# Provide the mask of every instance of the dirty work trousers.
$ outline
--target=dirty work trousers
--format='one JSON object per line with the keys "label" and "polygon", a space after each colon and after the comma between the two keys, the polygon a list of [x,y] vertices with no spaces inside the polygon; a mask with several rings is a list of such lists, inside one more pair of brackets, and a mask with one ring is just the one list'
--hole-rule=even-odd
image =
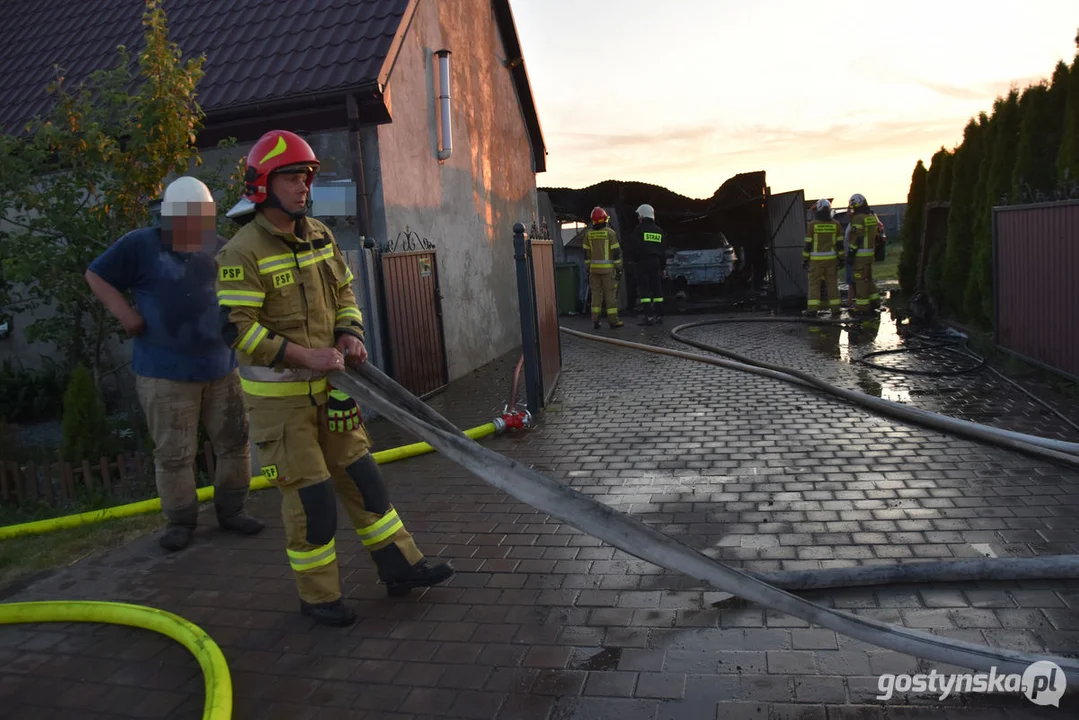
{"label": "dirty work trousers", "polygon": [[[821,260],[811,259],[808,275],[808,293],[807,310],[821,310],[825,300],[830,309],[838,310],[841,304],[838,287],[837,266],[839,262],[835,259],[825,259]],[[821,286],[822,281],[825,286],[825,295],[822,299]]]}
{"label": "dirty work trousers", "polygon": [[602,308],[605,303],[607,318],[610,323],[618,322],[617,293],[617,282],[613,271],[602,273],[593,270],[590,274],[591,300],[591,316],[594,323],[599,321]]}
{"label": "dirty work trousers", "polygon": [[647,317],[659,317],[663,315],[663,295],[662,282],[663,268],[661,258],[657,256],[651,255],[643,258],[640,263],[639,270],[642,313]]}
{"label": "dirty work trousers", "polygon": [[365,548],[371,555],[382,581],[403,575],[424,557],[390,502],[388,492],[370,451],[370,441],[363,425],[348,431],[330,431],[325,401],[317,406],[298,406],[291,397],[280,405],[261,397],[258,404],[250,409],[251,434],[263,476],[280,490],[288,556],[301,600],[314,604],[332,602],[341,598],[340,577],[335,544],[338,498],[342,502]]}
{"label": "dirty work trousers", "polygon": [[248,425],[238,371],[234,371],[222,379],[208,382],[186,382],[141,376],[136,377],[136,391],[154,443],[155,480],[163,511],[171,524],[195,527],[198,507],[195,474],[195,462],[198,451],[198,427],[201,419],[215,454],[215,503],[228,514],[242,507],[248,492],[251,475]]}
{"label": "dirty work trousers", "polygon": [[854,310],[861,312],[868,311],[873,303],[879,300],[879,293],[872,276],[872,269],[874,258],[872,251],[862,251],[853,259],[853,269],[854,291],[851,295],[854,299]]}

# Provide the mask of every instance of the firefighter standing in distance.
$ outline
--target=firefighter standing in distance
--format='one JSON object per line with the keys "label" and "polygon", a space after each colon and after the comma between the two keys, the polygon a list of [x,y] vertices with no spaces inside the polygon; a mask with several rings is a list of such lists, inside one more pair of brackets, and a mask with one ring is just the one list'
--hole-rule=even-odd
{"label": "firefighter standing in distance", "polygon": [[807,316],[815,316],[822,308],[821,282],[825,285],[828,306],[833,316],[839,315],[841,300],[839,295],[837,270],[842,247],[839,225],[833,218],[831,205],[828,200],[822,198],[815,203],[813,219],[808,223],[803,252],[804,268],[808,273],[808,294],[807,307],[803,314]]}
{"label": "firefighter standing in distance", "polygon": [[244,199],[227,214],[232,217],[254,214],[217,255],[217,287],[225,342],[235,349],[249,418],[251,440],[256,444],[262,472],[281,492],[288,558],[298,587],[301,612],[324,624],[341,627],[355,622],[355,614],[342,602],[336,551],[337,497],[341,500],[391,597],[444,581],[455,572],[448,564],[429,565],[392,505],[385,484],[370,451],[370,441],[355,400],[328,385],[326,373],[366,361],[363,320],[352,289],[353,276],[328,227],[305,215],[307,196],[320,163],[306,141],[289,131],[270,131],[255,144],[248,157]]}
{"label": "firefighter standing in distance", "polygon": [[853,263],[854,292],[848,294],[854,298],[854,312],[859,313],[872,312],[872,306],[879,301],[879,292],[873,280],[872,271],[876,249],[876,240],[880,225],[879,220],[868,204],[866,198],[860,194],[853,194],[850,199],[848,212],[850,219],[848,226],[849,241],[847,261]]}
{"label": "firefighter standing in distance", "polygon": [[617,295],[617,282],[621,279],[623,266],[621,249],[617,235],[613,229],[608,226],[609,217],[606,211],[597,206],[591,213],[592,226],[586,233],[582,244],[585,252],[591,291],[591,314],[594,329],[599,329],[602,307],[606,305],[607,320],[612,329],[621,327],[625,324],[618,318]]}
{"label": "firefighter standing in distance", "polygon": [[639,269],[640,300],[644,317],[638,324],[642,325],[663,324],[663,277],[666,267],[666,253],[664,241],[664,232],[655,222],[654,208],[648,204],[642,204],[636,210],[638,225],[634,228],[629,245]]}

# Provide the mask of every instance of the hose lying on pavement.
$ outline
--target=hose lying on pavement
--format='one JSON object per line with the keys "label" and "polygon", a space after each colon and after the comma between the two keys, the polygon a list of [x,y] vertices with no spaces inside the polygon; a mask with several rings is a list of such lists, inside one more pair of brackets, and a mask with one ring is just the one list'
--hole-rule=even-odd
{"label": "hose lying on pavement", "polygon": [[[772,318],[737,318],[728,320],[709,320],[684,324],[672,329],[671,336],[680,342],[731,358],[730,360],[641,343],[594,335],[562,327],[561,332],[585,339],[702,362],[730,369],[751,373],[824,391],[859,406],[939,431],[998,446],[1074,467],[1079,467],[1079,444],[1010,431],[933,413],[917,408],[836,386],[802,371],[751,359],[721,348],[684,337],[681,333],[689,328],[722,322],[758,322],[772,320]],[[801,319],[774,318],[779,322],[797,322]],[[813,321],[822,324],[839,324],[825,321]]]}
{"label": "hose lying on pavement", "polygon": [[[158,512],[161,510],[161,501],[159,497],[131,503],[64,516],[0,527],[0,540],[45,533],[99,523],[104,521]],[[435,451],[429,444],[421,442],[371,453],[377,464],[384,464],[406,459]],[[506,427],[502,418],[467,430],[465,434],[476,440],[501,432]],[[262,474],[252,477],[250,491],[256,491],[273,487]],[[197,489],[197,498],[200,503],[212,500],[214,496],[214,486],[208,486]]]}
{"label": "hose lying on pavement", "polygon": [[[332,372],[330,381],[405,430],[424,438],[444,456],[511,496],[633,556],[675,572],[682,573],[747,600],[877,646],[918,657],[977,670],[1022,674],[1031,663],[1046,659],[1059,665],[1070,683],[1079,684],[1079,660],[1061,657],[1043,657],[951,639],[897,626],[817,605],[773,586],[744,571],[727,566],[594,499],[467,439],[436,411],[418,401],[368,362],[356,370]],[[854,575],[867,568],[852,568],[846,571]]]}
{"label": "hose lying on pavement", "polygon": [[229,669],[222,651],[207,633],[187,620],[166,611],[150,607],[121,603],[93,601],[49,601],[0,604],[0,624],[59,622],[81,622],[119,624],[158,632],[180,643],[193,654],[201,667],[204,676],[205,696],[203,720],[230,720],[232,712],[232,687]]}

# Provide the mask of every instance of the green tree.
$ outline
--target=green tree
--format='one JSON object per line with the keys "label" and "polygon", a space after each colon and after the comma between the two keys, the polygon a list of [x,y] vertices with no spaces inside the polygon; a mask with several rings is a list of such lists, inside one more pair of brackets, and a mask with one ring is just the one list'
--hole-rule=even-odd
{"label": "green tree", "polygon": [[952,174],[951,169],[954,153],[941,147],[931,158],[927,181],[927,202],[947,201],[950,195]]}
{"label": "green tree", "polygon": [[[1077,53],[1068,74],[1065,95],[1064,124],[1061,135],[1061,143],[1056,160],[1058,180],[1062,182],[1079,180],[1079,53]],[[1079,35],[1076,42],[1079,44]]]}
{"label": "green tree", "polygon": [[[952,168],[954,153],[942,147],[932,156],[927,178],[927,202],[948,202],[951,190]],[[945,247],[945,243],[939,240],[934,240],[927,253],[924,283],[931,294],[936,295],[943,282],[943,258]]]}
{"label": "green tree", "polygon": [[50,305],[55,313],[36,320],[24,329],[27,340],[51,342],[63,350],[67,368],[87,357],[97,375],[105,341],[120,329],[90,292],[82,276],[90,262],[120,236],[149,222],[148,202],[159,196],[166,178],[202,164],[194,140],[204,118],[194,93],[202,72],[203,57],[184,60],[179,48],[169,40],[166,17],[159,0],[145,0],[143,47],[136,60],[120,45],[114,67],[95,71],[86,82],[70,90],[61,69],[48,89],[55,103],[48,114],[29,123],[21,136],[0,136],[0,212],[14,227],[0,237],[0,260],[9,300],[28,310]]}
{"label": "green tree", "polygon": [[991,278],[991,249],[992,245],[991,214],[991,205],[989,198],[990,175],[995,145],[995,137],[998,130],[997,113],[1004,101],[998,97],[994,104],[994,112],[985,120],[981,156],[978,162],[978,177],[973,194],[973,204],[971,212],[971,241],[969,255],[970,259],[962,295],[962,316],[969,321],[984,328],[988,319],[983,315],[981,273],[987,273]]}
{"label": "green tree", "polygon": [[994,318],[992,273],[993,269],[992,240],[993,207],[1007,203],[1012,171],[1015,163],[1019,136],[1019,92],[1013,89],[1006,98],[998,98],[994,106],[990,134],[986,141],[987,151],[984,158],[976,194],[980,202],[975,221],[973,258],[964,301],[964,313],[971,321],[984,327],[990,327]]}
{"label": "green tree", "polygon": [[921,250],[921,234],[923,225],[928,185],[928,172],[923,162],[919,159],[912,174],[902,231],[902,247],[898,271],[901,288],[908,293],[912,293],[916,287],[918,266]]}
{"label": "green tree", "polygon": [[970,267],[974,228],[974,218],[978,204],[975,195],[984,146],[988,117],[982,112],[977,121],[971,119],[964,131],[964,138],[955,155],[946,247],[944,254],[943,285],[935,289],[942,292],[939,296],[947,307],[954,312],[962,313],[968,274]]}
{"label": "green tree", "polygon": [[1057,174],[1057,157],[1065,124],[1064,119],[1066,100],[1068,70],[1064,62],[1059,62],[1050,83],[1045,82],[1029,87],[1020,100],[1020,136],[1016,164],[1013,170],[1011,196],[1013,202],[1033,202],[1051,197],[1056,186]]}

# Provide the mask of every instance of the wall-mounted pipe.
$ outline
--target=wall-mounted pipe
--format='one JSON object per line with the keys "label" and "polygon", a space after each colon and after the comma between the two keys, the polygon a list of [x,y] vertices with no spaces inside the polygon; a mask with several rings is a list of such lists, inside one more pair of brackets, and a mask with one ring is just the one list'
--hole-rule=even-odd
{"label": "wall-mounted pipe", "polygon": [[435,53],[439,60],[439,99],[441,127],[440,147],[438,153],[439,162],[449,159],[452,154],[452,133],[450,91],[450,72],[449,57],[451,53],[448,49],[442,49]]}

